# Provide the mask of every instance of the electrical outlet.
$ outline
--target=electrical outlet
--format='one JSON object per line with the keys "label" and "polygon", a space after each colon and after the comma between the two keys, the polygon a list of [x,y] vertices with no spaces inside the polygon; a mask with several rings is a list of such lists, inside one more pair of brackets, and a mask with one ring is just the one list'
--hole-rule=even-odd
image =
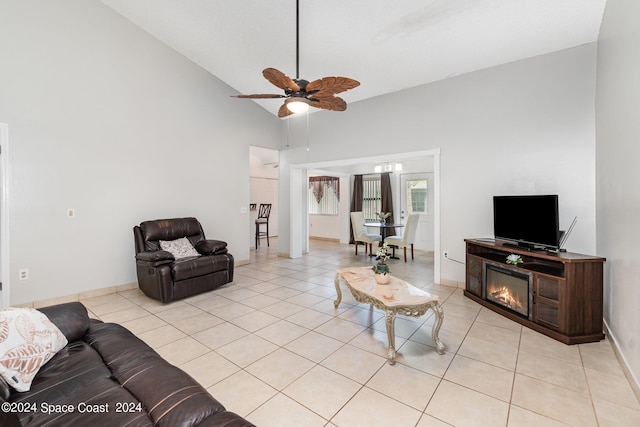
{"label": "electrical outlet", "polygon": [[19,271],[19,280],[27,280],[29,277],[29,270],[27,269],[22,269],[20,270]]}
{"label": "electrical outlet", "polygon": [[448,258],[448,251],[443,251],[443,256],[444,258]]}

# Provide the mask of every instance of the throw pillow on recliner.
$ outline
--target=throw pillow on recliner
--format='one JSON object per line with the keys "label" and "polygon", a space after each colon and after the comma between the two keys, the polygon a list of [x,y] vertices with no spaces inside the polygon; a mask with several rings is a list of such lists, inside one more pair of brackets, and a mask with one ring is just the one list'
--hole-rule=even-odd
{"label": "throw pillow on recliner", "polygon": [[160,240],[159,243],[162,250],[169,252],[174,256],[176,260],[183,258],[201,256],[186,237],[185,237],[170,241],[166,241]]}
{"label": "throw pillow on recliner", "polygon": [[202,240],[197,242],[195,248],[200,254],[205,255],[224,254],[228,252],[227,247],[227,242],[216,240]]}

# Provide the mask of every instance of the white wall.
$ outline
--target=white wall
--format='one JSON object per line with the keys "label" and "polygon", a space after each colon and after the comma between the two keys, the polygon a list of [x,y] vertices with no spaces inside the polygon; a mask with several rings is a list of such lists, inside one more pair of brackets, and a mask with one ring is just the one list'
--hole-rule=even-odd
{"label": "white wall", "polygon": [[339,241],[340,239],[340,219],[338,215],[317,215],[309,214],[309,236],[313,238],[318,238]]}
{"label": "white wall", "polygon": [[[0,121],[8,124],[12,144],[10,188],[12,305],[136,281],[132,227],[144,220],[165,217],[198,216],[208,237],[226,240],[236,260],[249,260],[247,216],[239,211],[249,205],[249,145],[280,146],[280,122],[254,103],[230,98],[233,90],[96,0],[39,1],[35,0],[3,1],[0,17]],[[26,281],[17,281],[17,271],[28,267],[31,277]],[[75,219],[66,218],[67,207],[76,209]]]}
{"label": "white wall", "polygon": [[[401,92],[350,104],[346,113],[318,112],[310,116],[309,152],[306,148],[306,127],[304,118],[291,118],[289,141],[293,148],[281,154],[281,211],[287,213],[290,207],[282,205],[288,202],[288,164],[296,164],[441,148],[441,224],[442,247],[455,259],[464,259],[464,238],[492,236],[492,196],[500,194],[543,193],[560,194],[561,226],[566,227],[577,214],[579,222],[567,243],[567,250],[595,254],[595,66],[596,44],[579,47],[468,74]],[[441,278],[464,282],[464,267],[443,259]],[[288,253],[288,237],[280,239],[280,252]],[[286,215],[281,215],[281,238],[288,224]]]}
{"label": "white wall", "polygon": [[640,52],[638,48],[640,41],[640,3],[635,0],[608,0],[604,14],[598,46],[597,85],[597,244],[598,252],[607,258],[605,269],[605,322],[635,380],[636,387],[640,387],[640,301],[640,235],[639,231],[640,193],[637,187],[640,180],[640,169],[637,164],[640,157],[640,79]]}

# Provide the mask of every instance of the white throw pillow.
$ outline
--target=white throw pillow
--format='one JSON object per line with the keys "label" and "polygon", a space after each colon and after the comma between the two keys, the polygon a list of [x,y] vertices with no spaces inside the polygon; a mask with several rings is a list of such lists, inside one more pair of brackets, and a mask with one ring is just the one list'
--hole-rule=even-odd
{"label": "white throw pillow", "polygon": [[186,237],[185,237],[170,241],[164,241],[160,240],[160,246],[162,250],[169,252],[174,256],[176,260],[182,258],[198,256],[200,255]]}
{"label": "white throw pillow", "polygon": [[68,341],[59,329],[40,311],[27,308],[8,308],[0,312],[0,375],[11,387],[20,392],[29,391],[32,381],[42,366],[46,363],[60,350],[65,347]]}

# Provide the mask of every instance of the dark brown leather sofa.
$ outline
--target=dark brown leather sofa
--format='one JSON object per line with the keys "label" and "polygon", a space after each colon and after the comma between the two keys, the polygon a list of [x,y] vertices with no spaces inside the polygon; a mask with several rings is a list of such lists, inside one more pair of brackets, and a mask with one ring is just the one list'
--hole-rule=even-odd
{"label": "dark brown leather sofa", "polygon": [[161,427],[194,426],[202,427],[209,426],[241,427],[254,425],[238,415],[228,411],[201,386],[186,373],[164,360],[152,349],[122,326],[89,319],[86,309],[81,303],[73,302],[40,309],[63,333],[70,342],[39,370],[28,392],[16,392],[0,380],[0,426],[109,426],[157,426]]}
{"label": "dark brown leather sofa", "polygon": [[[234,267],[234,258],[228,251],[226,242],[218,240],[207,240],[200,223],[196,218],[175,218],[146,221],[133,228],[135,244],[137,276],[140,289],[148,296],[165,303],[214,289],[220,286],[233,281]],[[159,241],[172,241],[183,237],[187,238],[201,256],[176,259],[172,254],[161,249]]]}

